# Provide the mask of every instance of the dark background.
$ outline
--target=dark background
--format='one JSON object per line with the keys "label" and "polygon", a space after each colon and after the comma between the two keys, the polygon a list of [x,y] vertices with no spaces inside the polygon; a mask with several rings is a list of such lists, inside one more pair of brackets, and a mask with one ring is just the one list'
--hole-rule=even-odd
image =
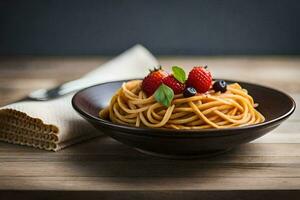
{"label": "dark background", "polygon": [[12,0],[0,0],[0,55],[114,55],[137,43],[143,44],[155,54],[166,55],[205,55],[284,54],[300,54],[300,1],[294,0],[189,0],[151,0],[98,0]]}

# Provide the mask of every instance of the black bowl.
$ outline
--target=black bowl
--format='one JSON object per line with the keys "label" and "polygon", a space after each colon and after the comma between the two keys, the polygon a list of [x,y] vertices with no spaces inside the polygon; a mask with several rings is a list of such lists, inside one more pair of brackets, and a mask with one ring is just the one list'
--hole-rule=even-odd
{"label": "black bowl", "polygon": [[113,138],[123,143],[149,154],[173,158],[187,158],[214,155],[228,150],[241,144],[246,143],[258,138],[277,127],[283,121],[289,117],[295,109],[295,103],[293,99],[285,93],[266,87],[249,83],[237,81],[227,80],[227,82],[239,82],[243,88],[246,88],[259,105],[258,109],[266,118],[265,122],[244,127],[221,129],[191,130],[179,130],[152,128],[137,128],[113,123],[107,120],[100,119],[98,115],[100,109],[106,107],[115,91],[119,88],[124,81],[111,82],[97,85],[84,89],[76,93],[72,100],[72,104],[75,110],[84,118],[97,128]]}

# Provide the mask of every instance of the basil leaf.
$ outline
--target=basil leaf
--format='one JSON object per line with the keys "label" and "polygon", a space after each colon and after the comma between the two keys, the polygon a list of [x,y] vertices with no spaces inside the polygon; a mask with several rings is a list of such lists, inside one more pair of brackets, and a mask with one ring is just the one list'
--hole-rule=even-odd
{"label": "basil leaf", "polygon": [[185,71],[181,68],[177,66],[174,66],[172,67],[173,75],[179,82],[184,83],[185,83],[186,79],[186,75]]}
{"label": "basil leaf", "polygon": [[157,102],[158,102],[162,104],[167,107],[169,106],[173,99],[174,95],[174,93],[172,89],[166,85],[165,84],[161,84],[159,88],[155,91],[154,96]]}

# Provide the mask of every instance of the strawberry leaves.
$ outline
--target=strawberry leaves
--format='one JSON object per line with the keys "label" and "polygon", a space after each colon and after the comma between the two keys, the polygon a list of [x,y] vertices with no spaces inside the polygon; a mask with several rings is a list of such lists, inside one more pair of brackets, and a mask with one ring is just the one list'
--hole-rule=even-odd
{"label": "strawberry leaves", "polygon": [[166,85],[165,84],[161,84],[159,88],[155,91],[154,96],[157,102],[161,103],[162,104],[167,107],[169,106],[172,101],[174,97],[174,93],[172,89]]}
{"label": "strawberry leaves", "polygon": [[[174,92],[172,88],[167,85],[162,83],[157,89],[154,94],[156,101],[167,107],[169,107],[174,97]],[[186,75],[185,71],[181,68],[177,66],[173,66],[172,68],[172,72],[175,79],[179,82],[183,84],[186,82]],[[168,78],[167,76],[164,80],[167,78]]]}
{"label": "strawberry leaves", "polygon": [[185,83],[186,79],[186,75],[185,71],[181,68],[177,66],[173,66],[172,69],[173,75],[176,79],[177,80],[182,83]]}

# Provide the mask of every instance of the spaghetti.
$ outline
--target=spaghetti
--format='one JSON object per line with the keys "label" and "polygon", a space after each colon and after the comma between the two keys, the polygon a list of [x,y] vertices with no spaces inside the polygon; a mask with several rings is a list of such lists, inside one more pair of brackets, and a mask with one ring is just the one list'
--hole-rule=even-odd
{"label": "spaghetti", "polygon": [[175,95],[169,107],[166,107],[155,100],[154,96],[147,97],[141,88],[142,80],[134,80],[123,84],[121,88],[115,93],[110,102],[109,106],[101,110],[99,114],[100,118],[108,119],[115,123],[126,125],[139,127],[160,128],[183,129],[192,129],[225,128],[245,126],[262,122],[265,120],[264,116],[255,109],[258,105],[254,103],[253,98],[248,94],[247,90],[243,89],[238,83],[228,84],[226,93],[215,92],[214,90],[210,90],[206,93],[186,98],[181,94]]}

